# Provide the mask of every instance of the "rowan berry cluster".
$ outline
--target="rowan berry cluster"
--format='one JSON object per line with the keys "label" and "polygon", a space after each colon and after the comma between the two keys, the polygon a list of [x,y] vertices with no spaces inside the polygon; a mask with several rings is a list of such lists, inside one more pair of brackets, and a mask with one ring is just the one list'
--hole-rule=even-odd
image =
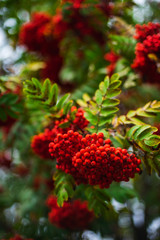
{"label": "rowan berry cluster", "polygon": [[64,228],[70,230],[82,230],[88,227],[89,223],[93,220],[94,216],[94,215],[93,211],[89,211],[88,209],[87,202],[83,202],[80,200],[75,200],[72,202],[64,202],[63,207],[59,207],[57,204],[57,199],[50,195],[47,201],[47,205],[51,208],[51,211],[48,216],[49,216],[49,221],[56,226],[60,228]]}
{"label": "rowan berry cluster", "polygon": [[[8,240],[34,240],[32,239],[28,239],[24,238],[21,236],[17,234],[12,238],[12,237]],[[7,240],[5,239],[0,239],[3,240]]]}
{"label": "rowan berry cluster", "polygon": [[65,134],[57,134],[57,136],[54,140],[54,142],[51,142],[49,145],[49,151],[52,157],[56,158],[57,162],[56,168],[64,171],[67,173],[72,175],[75,179],[77,183],[77,184],[86,183],[87,183],[83,176],[79,172],[72,164],[72,157],[81,149],[82,145],[81,141],[82,139],[82,135],[81,135],[77,132],[72,132],[74,131],[70,130]]}
{"label": "rowan berry cluster", "polygon": [[148,37],[146,36],[151,36],[155,34],[158,34],[160,31],[160,24],[158,23],[154,23],[150,22],[146,25],[147,24],[140,25],[138,24],[134,27],[136,28],[136,32],[135,39],[136,39],[141,42],[142,42]]}
{"label": "rowan berry cluster", "polygon": [[[19,37],[19,43],[27,48],[28,51],[35,52],[39,54],[44,59],[45,65],[40,74],[42,78],[49,78],[60,85],[65,85],[60,79],[59,75],[64,63],[63,57],[61,53],[61,44],[62,40],[66,37],[68,33],[76,37],[79,42],[88,42],[88,37],[93,39],[97,44],[104,46],[106,37],[104,32],[100,30],[104,28],[103,22],[98,20],[92,13],[88,12],[88,15],[83,13],[82,9],[86,9],[88,7],[87,4],[82,4],[83,0],[70,1],[61,1],[62,7],[66,10],[64,11],[59,8],[54,16],[50,16],[49,14],[42,12],[37,12],[32,15],[30,22],[26,23],[21,27]],[[94,4],[97,12],[103,15],[107,18],[111,15],[112,10],[112,6],[108,3]],[[70,4],[64,4],[67,2]]]}
{"label": "rowan berry cluster", "polygon": [[[85,119],[83,110],[79,108],[78,111],[76,107],[72,107],[71,110],[71,112],[76,111],[75,116],[75,117],[71,122],[70,118],[70,114],[69,114],[63,119],[56,121],[52,124],[54,126],[51,130],[47,128],[44,132],[34,136],[31,143],[31,146],[35,153],[44,159],[52,159],[49,152],[49,143],[54,141],[54,140],[59,133],[63,134],[67,132],[69,130],[77,131],[78,130],[82,130],[87,126],[89,122]],[[69,122],[69,126],[66,128],[60,128],[59,126],[65,122]]]}
{"label": "rowan berry cluster", "polygon": [[57,168],[62,170],[72,175],[76,179],[77,184],[84,183],[88,183],[91,185],[98,185],[102,188],[108,188],[113,181],[119,182],[122,181],[129,181],[129,178],[134,178],[135,174],[141,171],[139,167],[141,160],[136,158],[134,154],[129,154],[126,149],[117,148],[111,147],[111,140],[109,139],[104,140],[104,136],[103,133],[95,133],[91,135],[87,134],[84,138],[78,132],[74,132],[71,130],[64,134],[58,134],[54,141],[49,144],[49,151],[51,155],[57,158]]}
{"label": "rowan berry cluster", "polygon": [[40,134],[34,136],[31,143],[31,146],[35,153],[39,156],[44,159],[51,159],[51,157],[48,150],[49,143],[56,137],[57,131],[55,129],[49,130],[50,129],[45,129],[44,133],[40,133]]}
{"label": "rowan berry cluster", "polygon": [[144,25],[142,26],[138,25],[137,28],[137,35],[135,36],[140,42],[137,43],[136,48],[136,53],[135,51],[136,56],[132,65],[131,65],[135,70],[141,74],[143,78],[146,82],[155,83],[159,83],[160,79],[159,64],[160,41],[160,24],[152,23],[147,24],[149,25]]}
{"label": "rowan berry cluster", "polygon": [[[27,48],[28,51],[33,51],[43,56],[45,61],[45,66],[41,73],[42,78],[44,78],[48,77],[56,82],[59,82],[59,71],[60,71],[63,64],[63,60],[60,54],[60,51],[59,44],[61,40],[65,33],[65,23],[61,22],[61,18],[59,14],[55,17],[53,17],[45,13],[40,12],[40,13],[37,12],[32,15],[32,17],[31,21],[23,25],[20,30],[19,39],[19,43]],[[54,65],[54,71],[52,70]]]}
{"label": "rowan berry cluster", "polygon": [[102,138],[98,138],[98,144],[92,144],[84,149],[83,149],[76,153],[72,160],[72,163],[87,180],[90,185],[98,185],[102,188],[108,188],[113,181],[119,182],[122,181],[129,181],[129,178],[133,178],[135,175],[135,173],[140,173],[139,163],[141,163],[140,159],[137,159],[134,154],[129,155],[126,149],[117,148],[111,147],[109,140],[106,140],[106,144],[104,141],[104,145],[99,146],[99,141],[102,142]]}
{"label": "rowan berry cluster", "polygon": [[[52,56],[59,52],[59,47],[58,47],[60,35],[56,36],[54,34],[55,27],[55,23],[58,23],[58,19],[53,18],[53,17],[46,13],[41,12],[37,12],[32,15],[32,17],[31,21],[25,24],[21,27],[19,38],[19,42],[27,47],[28,50],[31,51],[37,52],[45,56]],[[65,32],[61,32],[62,35]]]}
{"label": "rowan berry cluster", "polygon": [[[69,130],[71,130],[76,131],[86,129],[84,128],[88,126],[89,122],[84,116],[84,112],[80,107],[77,111],[77,109],[74,105],[71,109],[71,113],[73,112],[77,112],[75,113],[75,117],[72,121],[71,118],[70,114],[67,114],[67,116],[65,118],[58,121],[55,121],[55,125],[54,128],[56,128],[57,129],[59,133],[65,133]],[[69,124],[69,126],[65,128],[63,128],[63,129],[59,127],[61,124],[66,123],[68,122]]]}

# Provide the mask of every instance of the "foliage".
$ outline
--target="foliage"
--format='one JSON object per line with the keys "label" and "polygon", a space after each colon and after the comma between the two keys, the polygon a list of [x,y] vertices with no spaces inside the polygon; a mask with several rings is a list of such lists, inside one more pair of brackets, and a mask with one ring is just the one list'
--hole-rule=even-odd
{"label": "foliage", "polygon": [[[49,195],[55,196],[58,206],[62,207],[65,202],[70,203],[78,198],[87,202],[88,209],[94,211],[94,220],[88,228],[95,232],[99,232],[102,236],[117,239],[133,238],[133,232],[136,240],[140,238],[139,231],[143,239],[147,239],[147,231],[149,236],[150,225],[159,215],[160,209],[158,200],[160,195],[154,190],[159,188],[160,165],[160,127],[159,122],[160,116],[159,79],[159,52],[154,51],[145,56],[152,69],[153,79],[143,73],[132,68],[135,57],[136,46],[142,46],[140,40],[135,40],[135,31],[141,31],[133,25],[140,20],[135,15],[142,7],[130,0],[122,1],[118,0],[114,1],[71,1],[67,0],[59,1],[17,1],[5,0],[0,3],[2,8],[0,19],[7,37],[19,55],[14,59],[2,60],[2,69],[0,75],[0,167],[0,238],[6,239],[13,238],[16,233],[21,234],[24,238],[44,240],[51,239],[84,239],[85,230],[79,231],[61,230],[49,222],[46,200]],[[120,167],[124,173],[135,167],[135,175],[130,174],[132,179],[128,180],[110,183],[108,188],[77,179],[79,172],[81,178],[88,179],[80,166],[73,165],[73,157],[83,151],[83,157],[92,163],[91,168],[88,162],[77,158],[88,170],[93,168],[92,153],[99,156],[97,164],[101,161],[111,159],[119,161]],[[36,27],[33,22],[29,21],[33,12],[46,11],[41,16],[46,17],[48,12],[50,20],[42,26],[38,21],[36,39],[33,32],[28,39],[33,45],[33,49],[37,49],[37,43],[44,48],[33,52],[27,49],[21,49],[18,37],[22,24],[27,21],[28,26]],[[159,19],[156,1],[148,4],[148,10],[141,14],[141,23]],[[31,144],[35,135],[41,136],[36,148],[48,149],[49,159],[44,159],[33,151]],[[142,26],[142,34],[159,36],[159,27],[154,24]],[[139,209],[144,217],[144,222],[138,227],[135,217]],[[106,164],[110,167],[103,169],[107,176],[114,175],[113,164]],[[58,157],[56,159],[51,147],[53,146]],[[45,47],[49,47],[49,51],[45,56]],[[110,57],[106,62],[105,56],[106,52]],[[61,149],[56,150],[61,139]],[[160,49],[160,43],[157,39],[156,46]],[[123,159],[119,159],[120,149],[122,153]],[[128,168],[122,163],[128,160]],[[93,179],[97,177],[98,173],[92,175]],[[54,48],[50,49],[49,41]],[[63,162],[62,168],[58,167]],[[53,77],[55,72],[57,79]],[[95,145],[98,150],[94,151]],[[75,131],[77,135],[72,136]],[[102,154],[98,152],[103,149]],[[131,163],[132,168],[128,169]],[[114,54],[118,56],[114,59]],[[96,139],[98,133],[100,137]]]}

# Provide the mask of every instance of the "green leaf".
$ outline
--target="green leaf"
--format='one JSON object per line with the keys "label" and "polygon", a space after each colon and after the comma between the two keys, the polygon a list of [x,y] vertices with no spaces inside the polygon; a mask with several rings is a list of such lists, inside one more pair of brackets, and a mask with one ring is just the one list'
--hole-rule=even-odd
{"label": "green leaf", "polygon": [[10,109],[15,112],[22,112],[23,108],[23,105],[21,103],[17,103],[19,104],[12,105],[11,104]]}
{"label": "green leaf", "polygon": [[109,207],[110,203],[109,205],[110,198],[109,196],[104,190],[96,189],[92,187],[87,187],[85,191],[85,194],[87,198],[88,202],[88,207],[90,210],[93,209],[96,216],[102,215],[106,213],[105,212],[109,210]]}
{"label": "green leaf", "polygon": [[119,80],[119,75],[120,74],[116,73],[112,75],[110,81],[111,79],[111,83],[115,82],[115,81]]}
{"label": "green leaf", "polygon": [[56,105],[58,97],[58,88],[57,84],[53,84],[49,92],[49,96],[48,103],[49,104],[53,106]]}
{"label": "green leaf", "polygon": [[100,117],[99,126],[102,126],[106,124],[106,123],[110,123],[114,117],[114,115],[110,115],[106,117]]}
{"label": "green leaf", "polygon": [[106,76],[104,80],[104,83],[105,89],[109,89],[108,88],[110,84],[110,81],[108,76]]}
{"label": "green leaf", "polygon": [[131,199],[137,197],[137,194],[135,190],[127,187],[122,187],[118,184],[117,183],[113,183],[110,187],[110,188],[105,190],[106,193],[111,197],[115,199],[119,202],[121,203],[125,203],[128,199]]}
{"label": "green leaf", "polygon": [[110,89],[115,89],[117,88],[121,85],[121,81],[115,81],[111,84],[110,85]]}
{"label": "green leaf", "polygon": [[62,207],[65,200],[66,202],[68,199],[68,194],[65,188],[58,194],[57,199],[57,203],[59,207]]}
{"label": "green leaf", "polygon": [[53,177],[54,181],[54,192],[57,197],[57,202],[59,206],[63,206],[63,202],[68,200],[68,198],[73,196],[74,192],[74,180],[72,176],[60,170],[56,170],[56,171]]}
{"label": "green leaf", "polygon": [[51,83],[49,79],[46,79],[43,84],[42,89],[42,93],[41,97],[47,100],[48,99],[51,87]]}
{"label": "green leaf", "polygon": [[113,107],[111,108],[103,108],[101,111],[100,115],[105,117],[112,114],[116,113],[119,109],[117,107]]}
{"label": "green leaf", "polygon": [[91,124],[96,125],[98,121],[98,116],[97,115],[92,113],[88,108],[85,113],[85,116],[86,118]]}
{"label": "green leaf", "polygon": [[149,138],[153,133],[157,131],[157,128],[155,127],[151,127],[145,130],[140,134],[139,133],[138,140],[143,140]]}
{"label": "green leaf", "polygon": [[107,97],[110,98],[114,97],[120,94],[121,92],[121,90],[119,89],[109,89],[107,93]]}
{"label": "green leaf", "polygon": [[149,108],[145,110],[147,111],[145,112],[148,112],[151,113],[149,112],[154,113],[159,113],[160,111],[160,109]]}
{"label": "green leaf", "polygon": [[19,96],[14,94],[8,93],[10,94],[6,94],[0,97],[0,104],[1,104],[10,105],[8,106],[15,104],[18,100]]}
{"label": "green leaf", "polygon": [[70,110],[72,106],[73,102],[71,99],[68,103],[66,103],[63,109],[63,114],[66,115]]}
{"label": "green leaf", "polygon": [[103,102],[103,107],[115,106],[119,104],[120,102],[120,100],[118,99],[105,99]]}
{"label": "green leaf", "polygon": [[35,86],[37,90],[38,94],[40,94],[42,90],[42,86],[39,80],[35,78],[32,78],[32,81]]}
{"label": "green leaf", "polygon": [[156,101],[156,100],[152,102],[151,105],[152,108],[160,108],[160,101]]}
{"label": "green leaf", "polygon": [[58,102],[56,106],[58,110],[61,110],[62,109],[64,104],[69,97],[71,95],[68,93],[64,95]]}
{"label": "green leaf", "polygon": [[132,138],[134,133],[135,133],[136,130],[140,128],[140,127],[141,126],[137,125],[132,127],[128,130],[130,131],[127,131],[127,135],[126,133],[127,137]]}
{"label": "green leaf", "polygon": [[149,146],[155,146],[160,144],[160,136],[156,135],[152,135],[149,139],[144,140],[144,143]]}
{"label": "green leaf", "polygon": [[138,116],[147,117],[154,117],[157,115],[154,113],[148,113],[145,111],[141,109],[137,109],[136,113]]}
{"label": "green leaf", "polygon": [[85,108],[86,107],[88,106],[86,102],[80,99],[78,99],[77,102],[80,106]]}
{"label": "green leaf", "polygon": [[4,110],[4,109],[0,107],[0,118],[4,123],[7,119],[7,115]]}
{"label": "green leaf", "polygon": [[103,99],[101,91],[98,89],[95,93],[95,97],[96,103],[100,105],[102,103]]}
{"label": "green leaf", "polygon": [[[141,126],[135,131],[133,136],[136,141],[137,137],[139,140],[139,135],[140,135],[146,130],[150,129],[152,127],[149,125],[144,125],[142,126]],[[142,136],[141,135],[141,137],[142,137]],[[145,137],[145,136],[144,135],[144,137]]]}
{"label": "green leaf", "polygon": [[32,90],[36,88],[35,87],[32,81],[30,80],[26,80],[25,83],[27,86],[27,88],[32,89]]}
{"label": "green leaf", "polygon": [[84,93],[82,97],[83,97],[84,101],[87,102],[91,100],[90,96],[86,93]]}
{"label": "green leaf", "polygon": [[111,200],[109,194],[104,190],[100,189],[96,189],[95,192],[96,192],[96,196],[101,200],[104,201],[108,201],[109,202]]}
{"label": "green leaf", "polygon": [[7,116],[8,114],[11,118],[15,118],[15,120],[18,116],[15,112],[10,109],[7,108],[6,110]]}
{"label": "green leaf", "polygon": [[130,121],[134,124],[141,125],[145,125],[143,124],[145,123],[137,118],[133,117],[129,119],[131,120]]}
{"label": "green leaf", "polygon": [[136,115],[136,112],[132,110],[131,110],[127,113],[127,117],[130,118]]}
{"label": "green leaf", "polygon": [[[37,90],[27,89],[29,88],[24,88],[23,91],[27,96],[28,97],[30,98],[35,97],[37,98],[41,96],[34,95],[37,94]],[[30,97],[30,95],[31,95],[31,96]],[[32,97],[32,95],[33,95],[33,96]]]}
{"label": "green leaf", "polygon": [[141,146],[139,147],[145,151],[143,152],[148,152],[146,153],[150,152],[149,153],[151,152],[151,148],[148,146],[142,141],[137,141],[138,146]]}
{"label": "green leaf", "polygon": [[103,96],[104,95],[105,95],[107,90],[105,86],[104,82],[102,82],[99,84],[99,88]]}

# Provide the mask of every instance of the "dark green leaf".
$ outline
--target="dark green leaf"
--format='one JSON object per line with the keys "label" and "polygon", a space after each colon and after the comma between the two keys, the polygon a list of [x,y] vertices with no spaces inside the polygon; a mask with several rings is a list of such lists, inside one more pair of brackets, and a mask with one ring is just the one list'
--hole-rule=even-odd
{"label": "dark green leaf", "polygon": [[19,96],[14,94],[8,93],[10,94],[6,94],[0,97],[0,104],[11,105],[15,104],[17,101],[19,97],[17,97]]}
{"label": "dark green leaf", "polygon": [[118,88],[121,84],[121,81],[114,81],[114,82],[110,84],[110,89],[114,89]]}
{"label": "dark green leaf", "polygon": [[120,94],[121,92],[121,90],[119,89],[109,89],[107,93],[107,97],[110,98],[114,97]]}
{"label": "dark green leaf", "polygon": [[5,109],[0,107],[0,118],[4,123],[7,119],[7,115],[4,110]]}

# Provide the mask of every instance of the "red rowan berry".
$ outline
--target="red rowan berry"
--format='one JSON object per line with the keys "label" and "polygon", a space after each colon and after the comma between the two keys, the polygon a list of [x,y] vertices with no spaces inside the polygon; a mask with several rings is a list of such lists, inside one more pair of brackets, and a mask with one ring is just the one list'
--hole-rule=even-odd
{"label": "red rowan berry", "polygon": [[103,138],[104,136],[104,134],[102,133],[98,133],[98,138]]}
{"label": "red rowan berry", "polygon": [[80,230],[85,229],[88,225],[93,219],[94,218],[94,214],[93,211],[88,210],[87,201],[83,202],[80,200],[75,200],[72,202],[64,202],[63,206],[61,207],[60,208],[57,204],[57,200],[55,197],[51,196],[49,196],[47,200],[47,204],[51,209],[51,210],[48,216],[50,222],[60,228],[64,228],[70,230]]}

